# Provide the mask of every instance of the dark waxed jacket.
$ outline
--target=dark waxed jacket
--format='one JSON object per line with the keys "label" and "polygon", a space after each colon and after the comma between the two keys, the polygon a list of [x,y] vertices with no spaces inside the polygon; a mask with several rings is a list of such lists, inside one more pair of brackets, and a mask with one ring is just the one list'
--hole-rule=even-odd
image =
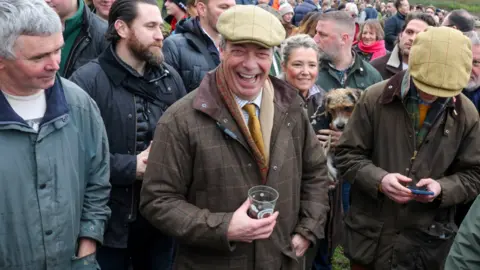
{"label": "dark waxed jacket", "polygon": [[[368,269],[397,269],[402,270],[419,269],[432,270],[443,269],[443,264],[457,231],[454,221],[455,205],[467,202],[475,198],[480,189],[480,125],[477,110],[463,94],[458,95],[448,103],[445,109],[434,123],[420,148],[416,148],[412,121],[405,108],[400,89],[406,72],[402,71],[390,79],[375,85],[366,90],[357,104],[336,149],[336,165],[343,177],[351,182],[351,207],[344,220],[346,225],[344,249],[348,257],[356,263],[363,265]],[[442,190],[439,198],[430,203],[422,203],[411,201],[405,204],[398,204],[379,191],[380,182],[387,173],[399,173],[411,178],[414,185],[422,178],[431,178],[438,181]]]}
{"label": "dark waxed jacket", "polygon": [[[171,66],[164,64],[159,68],[147,67],[145,77],[142,77],[116,56],[112,45],[97,58],[75,72],[70,79],[84,89],[98,104],[106,128],[110,147],[111,181],[112,189],[109,204],[112,210],[112,217],[108,225],[105,235],[105,245],[110,247],[123,248],[127,247],[128,231],[128,223],[136,220],[141,182],[136,180],[136,155],[145,150],[152,139],[158,120],[169,106],[186,94],[183,84],[179,75]],[[125,89],[125,81],[132,77],[140,81],[146,79],[157,86],[161,96],[157,103],[151,103]]]}
{"label": "dark waxed jacket", "polygon": [[292,19],[292,24],[298,27],[300,23],[306,14],[310,13],[308,12],[316,11],[320,12],[320,10],[316,4],[311,0],[305,0],[304,2],[296,6],[294,10],[294,16]]}
{"label": "dark waxed jacket", "polygon": [[163,52],[165,57],[165,62],[172,66],[181,76],[188,93],[198,87],[201,81],[208,71],[215,69],[219,63],[219,56],[209,51],[208,46],[214,46],[210,39],[199,26],[198,19],[187,19],[179,22],[176,27],[175,34],[170,36],[164,40]]}
{"label": "dark waxed jacket", "polygon": [[109,43],[105,38],[105,34],[107,30],[107,25],[106,21],[97,16],[89,9],[87,5],[84,5],[83,17],[81,29],[80,33],[75,41],[73,46],[66,61],[64,71],[60,76],[67,78],[71,76],[76,70],[90,61],[96,58],[107,48]]}
{"label": "dark waxed jacket", "polygon": [[395,45],[396,40],[398,35],[401,31],[404,25],[406,16],[402,14],[398,11],[396,14],[385,21],[384,31],[385,33],[385,46],[388,51],[392,51]]}

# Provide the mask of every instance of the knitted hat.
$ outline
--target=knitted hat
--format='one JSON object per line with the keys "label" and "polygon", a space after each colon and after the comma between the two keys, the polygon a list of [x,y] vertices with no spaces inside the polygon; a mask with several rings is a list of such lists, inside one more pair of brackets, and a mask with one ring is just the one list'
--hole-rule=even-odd
{"label": "knitted hat", "polygon": [[413,43],[410,53],[408,66],[410,74],[417,88],[428,94],[439,97],[452,97],[458,95],[468,83],[472,68],[472,53],[470,40],[459,31],[455,29],[447,27],[429,27],[426,31],[418,34]]}
{"label": "knitted hat", "polygon": [[280,15],[283,17],[286,14],[290,13],[294,13],[294,11],[292,7],[289,3],[283,3],[279,8]]}

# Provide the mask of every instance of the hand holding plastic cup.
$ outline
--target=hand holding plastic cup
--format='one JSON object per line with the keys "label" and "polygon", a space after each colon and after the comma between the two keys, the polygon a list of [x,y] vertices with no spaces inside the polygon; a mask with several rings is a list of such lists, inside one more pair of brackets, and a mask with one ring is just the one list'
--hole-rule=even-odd
{"label": "hand holding plastic cup", "polygon": [[274,212],[276,202],[280,194],[274,189],[268,186],[260,185],[251,188],[248,192],[248,196],[251,203],[250,208],[249,206],[248,214],[251,218],[258,219],[266,218],[273,214]]}

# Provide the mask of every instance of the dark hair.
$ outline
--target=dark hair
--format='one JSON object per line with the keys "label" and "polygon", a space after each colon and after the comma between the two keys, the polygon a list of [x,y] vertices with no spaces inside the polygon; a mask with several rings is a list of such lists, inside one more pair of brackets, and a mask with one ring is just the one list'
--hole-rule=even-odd
{"label": "dark hair", "polygon": [[137,11],[138,3],[144,3],[153,5],[158,6],[156,0],[116,0],[112,5],[109,13],[108,22],[108,28],[105,36],[107,40],[113,43],[117,42],[120,38],[115,28],[115,22],[118,20],[123,20],[126,24],[130,26],[132,22],[136,19],[138,10]]}
{"label": "dark hair", "polygon": [[401,7],[403,0],[395,0],[394,3],[395,8],[396,8],[398,11],[400,7]]}
{"label": "dark hair", "polygon": [[429,26],[437,26],[437,25],[433,17],[425,13],[419,12],[410,12],[407,16],[405,20],[405,24],[403,26],[401,31],[403,32],[406,28],[410,21],[415,20],[420,20],[424,22]]}
{"label": "dark hair", "polygon": [[344,3],[340,3],[338,6],[337,10],[339,11],[343,11],[346,7],[346,4]]}
{"label": "dark hair", "polygon": [[473,31],[475,28],[475,19],[470,13],[463,9],[457,9],[459,10],[454,10],[447,15],[447,19],[448,25],[445,26],[451,27],[455,26],[458,30],[462,32],[466,32]]}

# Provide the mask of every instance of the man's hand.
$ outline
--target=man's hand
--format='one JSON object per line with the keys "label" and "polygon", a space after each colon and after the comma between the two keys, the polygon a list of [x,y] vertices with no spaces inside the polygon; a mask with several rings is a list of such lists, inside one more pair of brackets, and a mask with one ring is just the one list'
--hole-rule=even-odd
{"label": "man's hand", "polygon": [[80,238],[79,241],[79,245],[77,255],[78,258],[82,258],[92,254],[96,252],[96,249],[97,245],[95,240],[86,238]]}
{"label": "man's hand", "polygon": [[442,189],[440,185],[437,181],[430,178],[424,178],[419,181],[416,185],[418,187],[424,187],[429,191],[435,192],[434,193],[434,195],[414,195],[414,200],[419,201],[417,202],[427,203],[431,202],[441,194]]}
{"label": "man's hand", "polygon": [[328,129],[323,129],[318,131],[317,138],[321,143],[323,147],[325,147],[327,142],[328,142],[330,135],[331,137],[331,144],[332,146],[336,146],[342,133],[342,132],[332,130]]}
{"label": "man's hand", "polygon": [[144,151],[137,155],[137,161],[136,176],[137,180],[143,180],[143,178],[147,165],[148,158],[150,150],[151,144],[150,144],[147,149],[144,150]]}
{"label": "man's hand", "polygon": [[382,192],[395,202],[402,204],[406,203],[412,199],[413,199],[412,191],[407,188],[403,185],[412,181],[411,179],[403,175],[396,173],[391,173],[393,174],[388,174],[382,179],[381,184],[381,188]]}
{"label": "man's hand", "polygon": [[295,234],[292,238],[292,245],[297,257],[302,257],[310,245],[310,241],[298,234]]}
{"label": "man's hand", "polygon": [[279,214],[278,211],[271,215],[270,217],[261,219],[254,219],[250,218],[247,214],[248,208],[250,207],[251,203],[248,198],[234,213],[229,225],[227,235],[228,240],[231,241],[246,242],[250,243],[254,240],[261,239],[265,239],[269,238],[276,224],[276,220]]}

